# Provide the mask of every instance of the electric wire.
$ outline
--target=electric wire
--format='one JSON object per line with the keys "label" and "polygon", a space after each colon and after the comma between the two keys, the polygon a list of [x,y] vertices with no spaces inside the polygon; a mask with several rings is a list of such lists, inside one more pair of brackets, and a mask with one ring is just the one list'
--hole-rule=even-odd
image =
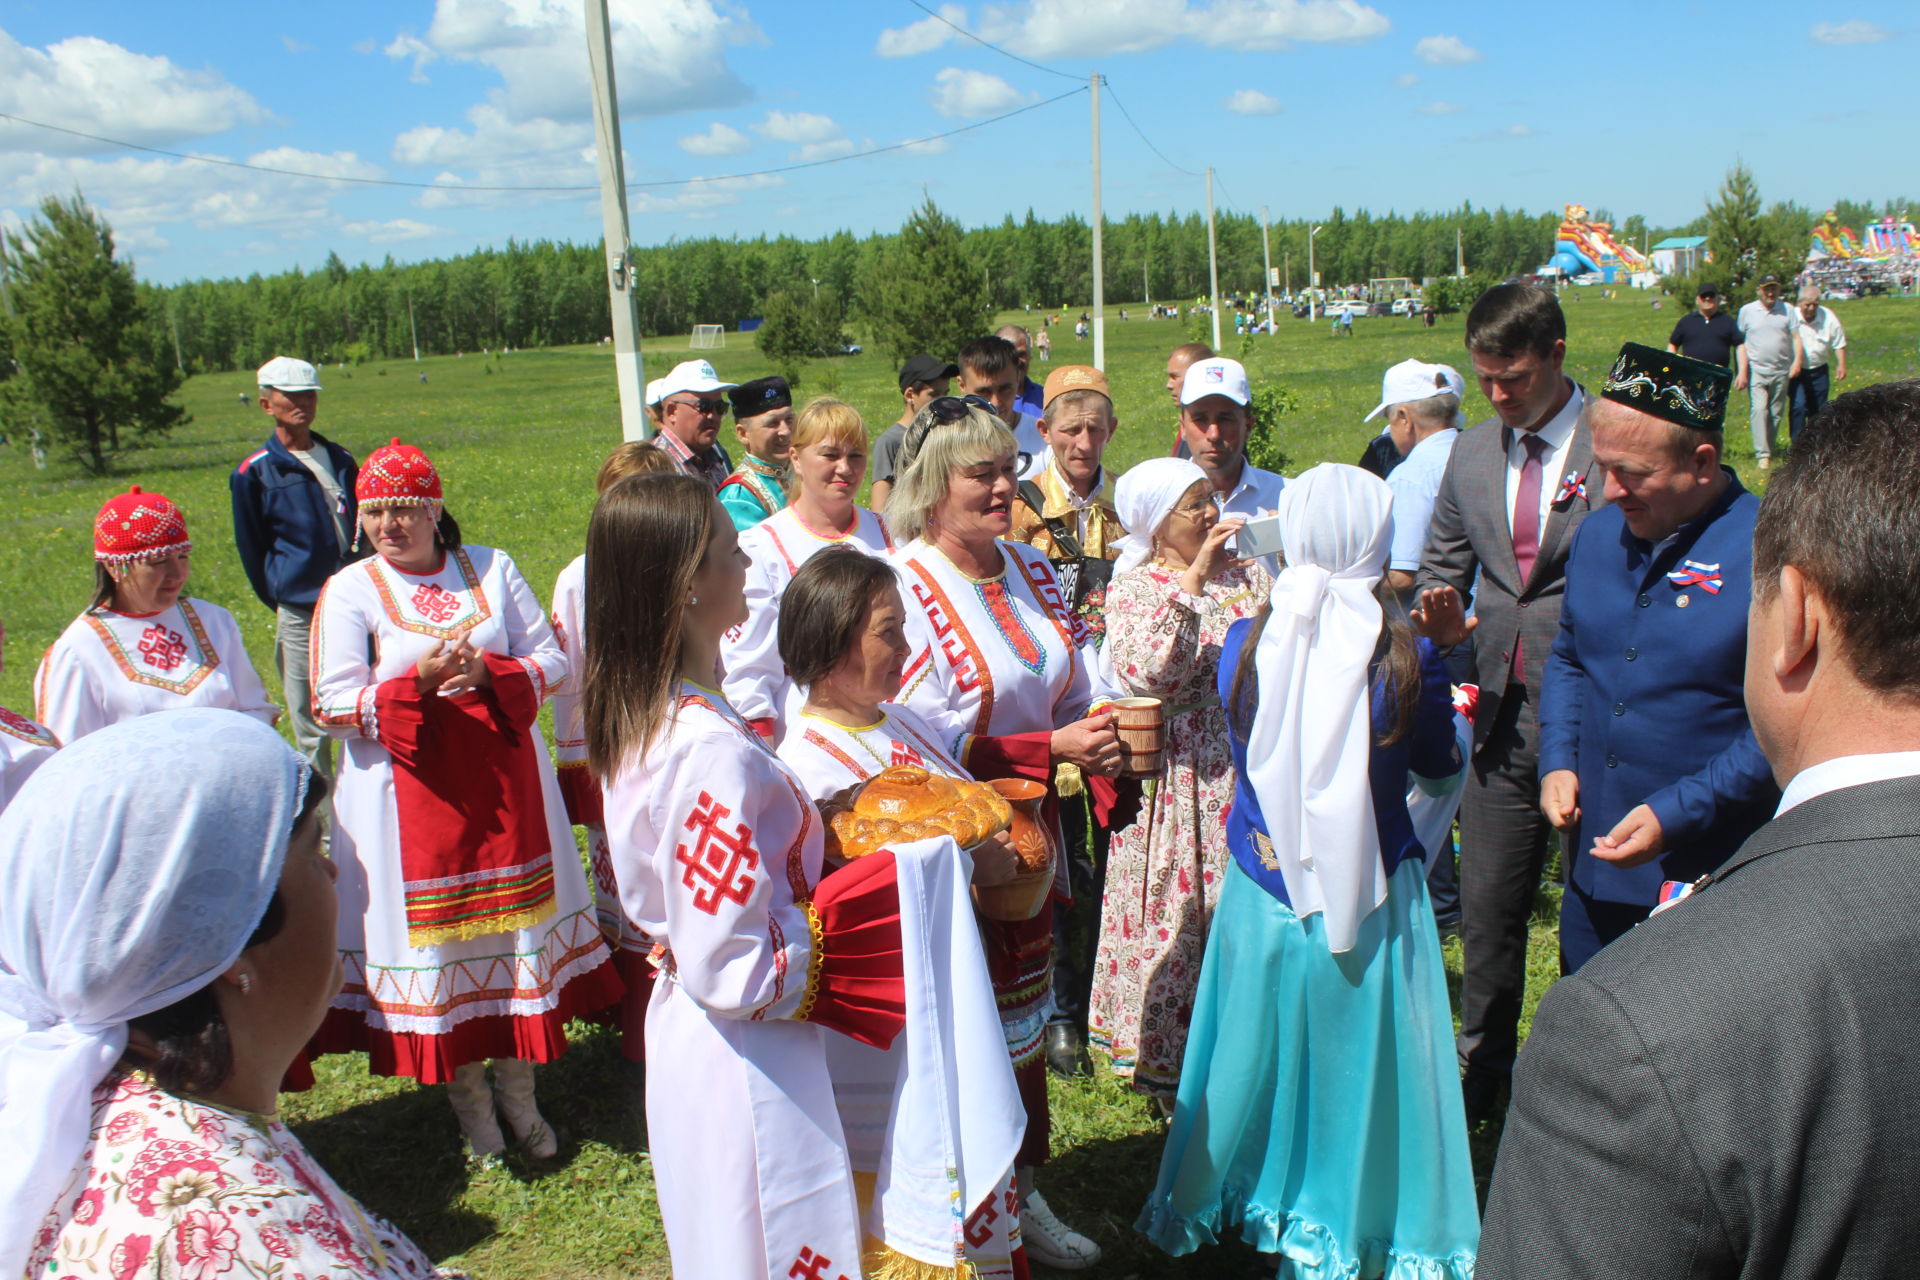
{"label": "electric wire", "polygon": [[1162,162],[1175,171],[1190,177],[1203,177],[1203,175],[1192,171],[1174,163],[1146,136],[1125,106],[1117,94],[1113,92],[1111,82],[1103,77],[1103,84],[1107,93],[1138,137]]}
{"label": "electric wire", "polygon": [[1071,80],[1082,81],[1086,78],[1052,68],[1013,53],[961,27],[919,0],[906,0],[909,4],[963,36],[1002,56],[1044,73]]}

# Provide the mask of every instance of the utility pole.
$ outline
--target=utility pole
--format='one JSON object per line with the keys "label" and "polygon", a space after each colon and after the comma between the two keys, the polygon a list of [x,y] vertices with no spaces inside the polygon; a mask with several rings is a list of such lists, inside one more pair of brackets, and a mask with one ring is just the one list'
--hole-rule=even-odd
{"label": "utility pole", "polygon": [[168,312],[169,327],[176,358],[176,367],[177,371],[184,373],[184,366],[178,333],[176,314],[170,308]]}
{"label": "utility pole", "polygon": [[1463,236],[1462,229],[1456,226],[1456,277],[1465,278],[1466,272],[1464,267]]}
{"label": "utility pole", "polygon": [[1091,105],[1091,164],[1092,186],[1091,220],[1092,270],[1092,308],[1093,366],[1104,369],[1104,279],[1101,165],[1100,94],[1103,78],[1098,72],[1090,75]]}
{"label": "utility pole", "polygon": [[624,440],[649,440],[653,430],[642,404],[644,373],[639,338],[638,308],[633,286],[633,257],[629,234],[623,159],[607,0],[585,0],[584,10],[592,88],[605,250],[608,257],[608,276],[614,344],[614,357]]}
{"label": "utility pole", "polygon": [[409,290],[407,297],[409,316],[410,333],[412,338],[413,354],[417,364],[421,359],[414,313],[413,301]]}
{"label": "utility pole", "polygon": [[1308,281],[1309,301],[1309,322],[1314,322],[1317,318],[1317,298],[1319,277],[1314,265],[1315,240],[1325,224],[1317,226],[1310,225],[1309,244],[1309,277]]}
{"label": "utility pole", "polygon": [[1290,250],[1283,250],[1283,268],[1284,292],[1291,302],[1292,296],[1290,269]]}
{"label": "utility pole", "polygon": [[1262,205],[1262,224],[1264,273],[1262,288],[1266,301],[1267,325],[1270,334],[1273,330],[1274,284],[1272,280],[1270,248],[1270,227],[1267,205]]}
{"label": "utility pole", "polygon": [[1212,345],[1217,353],[1222,344],[1220,322],[1220,305],[1217,260],[1217,247],[1213,190],[1213,170],[1210,165],[1206,170],[1210,283],[1210,302]]}
{"label": "utility pole", "polygon": [[1143,307],[1151,308],[1150,290],[1148,276],[1148,264],[1143,255],[1142,271],[1143,285]]}

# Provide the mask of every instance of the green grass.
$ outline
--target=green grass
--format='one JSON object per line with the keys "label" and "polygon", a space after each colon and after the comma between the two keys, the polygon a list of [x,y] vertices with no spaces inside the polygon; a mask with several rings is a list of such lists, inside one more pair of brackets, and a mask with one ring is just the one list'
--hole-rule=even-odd
{"label": "green grass", "polygon": [[[430,1252],[494,1278],[663,1276],[667,1273],[640,1113],[608,1032],[578,1026],[577,1048],[540,1075],[542,1103],[564,1138],[560,1159],[469,1173],[459,1157],[456,1124],[439,1090],[368,1077],[356,1057],[323,1060],[315,1090],[286,1100],[286,1112],[324,1165],[375,1210],[392,1217]],[[362,456],[395,434],[426,449],[441,466],[451,507],[471,540],[508,549],[542,595],[582,544],[597,466],[619,439],[618,407],[605,351],[589,348],[390,362],[325,373],[320,429]],[[88,478],[61,457],[37,472],[19,435],[0,454],[0,606],[12,657],[0,679],[0,704],[26,711],[37,657],[87,601],[91,518],[101,501],[136,481],[181,503],[197,542],[190,593],[226,606],[240,619],[256,668],[271,673],[271,615],[251,597],[231,542],[225,476],[267,433],[248,373],[193,378],[182,394],[195,420],[159,447],[127,456],[113,478]],[[1196,1277],[1223,1274],[1245,1251],[1238,1245],[1170,1261],[1132,1232],[1130,1225],[1153,1181],[1162,1131],[1145,1103],[1106,1077],[1053,1084],[1055,1159],[1041,1177],[1052,1204],[1107,1250],[1097,1276]],[[1404,319],[1359,319],[1352,340],[1331,339],[1327,325],[1285,320],[1274,339],[1226,343],[1225,353],[1246,359],[1256,383],[1277,379],[1297,393],[1301,410],[1285,424],[1283,446],[1298,467],[1359,456],[1384,368],[1411,355],[1465,369],[1460,316],[1430,331]],[[1184,322],[1109,322],[1107,362],[1122,425],[1109,457],[1114,471],[1167,449],[1175,416],[1164,389],[1165,352],[1188,335]],[[1587,289],[1568,305],[1571,374],[1594,388],[1625,339],[1662,345],[1677,313],[1635,293],[1610,301]],[[1920,303],[1874,298],[1835,307],[1850,335],[1850,387],[1920,375],[1914,344]],[[863,355],[814,365],[802,394],[834,393],[860,407],[875,434],[898,415],[893,371],[883,356]],[[1532,933],[1526,1016],[1558,972],[1553,936],[1558,893],[1543,887]],[[724,378],[743,379],[771,371],[745,337],[730,335],[728,349],[708,353]],[[1728,435],[1731,459],[1753,485],[1744,395],[1734,395]],[[652,375],[690,354],[681,339],[646,344]],[[1092,349],[1057,328],[1054,363],[1086,362]],[[1498,1132],[1474,1134],[1476,1172],[1485,1186]],[[1485,417],[1486,402],[1472,395],[1468,416]],[[1458,943],[1447,951],[1457,983]]]}

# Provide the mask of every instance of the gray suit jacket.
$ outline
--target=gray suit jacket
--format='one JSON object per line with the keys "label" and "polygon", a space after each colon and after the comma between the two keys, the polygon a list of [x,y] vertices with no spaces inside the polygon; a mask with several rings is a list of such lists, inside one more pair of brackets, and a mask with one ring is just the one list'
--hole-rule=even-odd
{"label": "gray suit jacket", "polygon": [[[1585,476],[1587,495],[1554,505],[1546,521],[1532,572],[1524,583],[1519,581],[1506,496],[1507,454],[1513,432],[1494,418],[1465,431],[1453,446],[1435,501],[1426,550],[1415,582],[1418,589],[1448,585],[1472,602],[1478,622],[1474,640],[1481,697],[1474,724],[1476,749],[1484,745],[1510,677],[1536,691],[1558,630],[1565,564],[1574,531],[1592,508],[1602,504],[1600,475],[1593,472],[1591,438],[1583,422],[1575,426],[1562,477]],[[1515,639],[1523,639],[1524,672],[1512,672]],[[1476,569],[1479,576],[1478,594],[1474,596]]]}
{"label": "gray suit jacket", "polygon": [[1639,926],[1547,993],[1514,1073],[1514,1104],[1499,1152],[1478,1261],[1478,1276],[1579,1280],[1583,1277],[1881,1277],[1912,1272],[1920,1220],[1920,776],[1856,786],[1809,799],[1759,831],[1693,896]]}

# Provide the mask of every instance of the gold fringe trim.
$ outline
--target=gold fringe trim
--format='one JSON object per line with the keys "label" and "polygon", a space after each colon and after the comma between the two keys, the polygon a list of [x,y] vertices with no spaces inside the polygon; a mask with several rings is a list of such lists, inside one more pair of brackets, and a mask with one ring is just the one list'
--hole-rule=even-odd
{"label": "gold fringe trim", "polygon": [[1085,789],[1083,775],[1079,766],[1071,763],[1062,763],[1057,767],[1055,775],[1055,794],[1064,798],[1082,794]]}
{"label": "gold fringe trim", "polygon": [[807,919],[810,936],[810,948],[805,989],[801,1002],[793,1016],[796,1021],[808,1021],[819,994],[824,953],[824,938],[822,926],[814,903],[810,899],[802,904]]}
{"label": "gold fringe trim", "polygon": [[861,1262],[863,1280],[976,1280],[978,1272],[969,1262],[963,1261],[953,1267],[926,1263],[897,1252],[870,1235],[866,1240]]}
{"label": "gold fringe trim", "polygon": [[557,896],[551,895],[542,903],[508,915],[449,925],[420,927],[408,926],[408,945],[415,947],[435,945],[450,941],[461,941],[534,927],[548,920],[556,910]]}

